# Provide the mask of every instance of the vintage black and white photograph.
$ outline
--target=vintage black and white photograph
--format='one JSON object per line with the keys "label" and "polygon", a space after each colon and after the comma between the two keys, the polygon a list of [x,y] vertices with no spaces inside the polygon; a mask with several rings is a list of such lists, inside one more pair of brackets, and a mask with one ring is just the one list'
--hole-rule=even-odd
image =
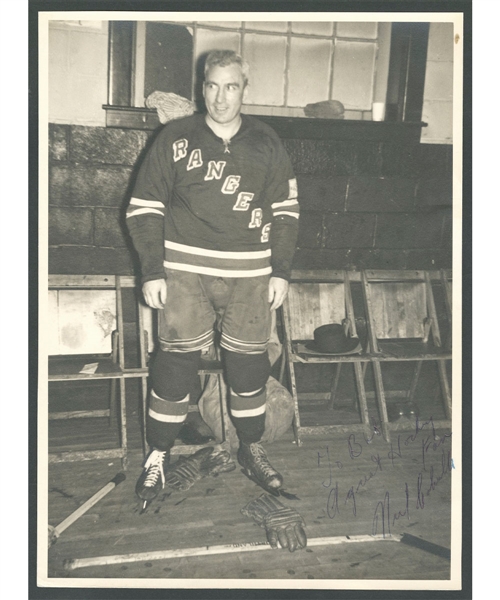
{"label": "vintage black and white photograph", "polygon": [[37,583],[39,587],[312,590],[460,590],[462,562],[462,428],[461,349],[463,13],[445,12],[143,12],[124,3],[123,11],[42,11],[38,12],[40,223],[38,434]]}

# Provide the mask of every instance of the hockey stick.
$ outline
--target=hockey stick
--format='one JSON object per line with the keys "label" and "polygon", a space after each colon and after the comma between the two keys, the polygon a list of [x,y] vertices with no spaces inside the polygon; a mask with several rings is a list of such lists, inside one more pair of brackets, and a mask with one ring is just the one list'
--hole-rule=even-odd
{"label": "hockey stick", "polygon": [[[117,555],[70,559],[64,560],[64,567],[68,570],[93,566],[99,566],[135,562],[199,556],[268,550],[272,547],[266,542],[251,542],[249,543],[206,546],[189,548]],[[307,543],[308,547],[314,546],[333,545],[348,543],[370,542],[377,541],[399,541],[399,538],[393,538],[386,536],[359,535],[355,536],[322,537],[309,539]]]}
{"label": "hockey stick", "polygon": [[120,472],[111,480],[90,498],[58,525],[56,527],[48,526],[48,547],[50,548],[56,541],[61,533],[66,529],[113,489],[123,481],[125,480],[126,476],[123,472]]}

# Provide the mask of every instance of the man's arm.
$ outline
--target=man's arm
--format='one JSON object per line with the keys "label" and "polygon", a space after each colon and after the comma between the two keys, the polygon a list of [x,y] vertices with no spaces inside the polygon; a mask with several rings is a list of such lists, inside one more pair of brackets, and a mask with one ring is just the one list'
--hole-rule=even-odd
{"label": "man's arm", "polygon": [[[139,256],[143,284],[150,281],[163,280],[165,276],[163,267],[164,255],[164,216],[169,196],[168,179],[170,179],[168,171],[169,163],[165,145],[165,136],[160,134],[147,155],[139,171],[136,183],[126,213],[126,222],[135,248]],[[157,304],[160,298],[158,289],[154,303]]]}
{"label": "man's arm", "polygon": [[[273,220],[271,230],[272,268],[273,270],[269,285],[269,300],[272,310],[281,306],[288,292],[288,281],[290,277],[293,259],[296,248],[298,235],[299,206],[296,179],[292,176],[286,183],[282,183],[278,189],[280,193],[280,199],[272,204],[273,214]],[[293,175],[290,165],[289,173]]]}
{"label": "man's arm", "polygon": [[273,156],[272,175],[267,192],[270,199],[273,216],[270,239],[272,254],[271,260],[272,274],[269,285],[269,300],[272,309],[278,308],[283,302],[288,292],[288,281],[290,277],[293,259],[296,248],[298,235],[298,225],[300,210],[297,183],[290,160],[283,145],[280,140],[276,138]]}
{"label": "man's arm", "polygon": [[271,230],[272,266],[273,270],[269,285],[269,301],[271,305],[271,310],[279,308],[282,304],[287,295],[289,286],[288,281],[290,277],[294,253],[296,248],[298,233],[298,205],[293,205],[295,210],[292,214],[278,215],[275,216]]}

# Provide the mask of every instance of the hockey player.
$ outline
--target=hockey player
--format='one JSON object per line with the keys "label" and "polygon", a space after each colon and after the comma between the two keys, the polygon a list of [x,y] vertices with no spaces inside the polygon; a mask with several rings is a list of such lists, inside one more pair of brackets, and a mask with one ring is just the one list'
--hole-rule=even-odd
{"label": "hockey player", "polygon": [[240,442],[237,458],[246,473],[267,489],[276,491],[283,486],[283,478],[271,465],[260,442],[265,427],[266,385],[270,372],[267,345],[270,334],[271,312],[281,305],[288,291],[288,280],[297,239],[299,210],[296,181],[289,158],[276,133],[257,119],[240,113],[248,87],[248,64],[232,51],[214,51],[207,56],[203,92],[207,112],[172,121],[160,132],[141,166],[127,212],[128,227],[141,262],[143,291],[146,303],[158,312],[160,348],[150,366],[151,392],[148,401],[147,440],[151,450],[137,483],[136,492],[143,501],[150,502],[164,486],[170,450],[187,416],[190,390],[198,368],[201,351],[213,343],[216,321],[230,392],[230,411]]}

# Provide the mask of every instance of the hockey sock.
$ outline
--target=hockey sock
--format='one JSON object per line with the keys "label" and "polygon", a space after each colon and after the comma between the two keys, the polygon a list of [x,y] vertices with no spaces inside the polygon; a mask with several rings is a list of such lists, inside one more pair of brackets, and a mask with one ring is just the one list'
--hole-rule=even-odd
{"label": "hockey sock", "polygon": [[265,429],[266,393],[265,387],[257,391],[249,394],[237,394],[231,389],[230,402],[230,413],[240,441],[249,444],[260,441]]}
{"label": "hockey sock", "polygon": [[150,446],[162,451],[169,450],[173,445],[188,414],[189,398],[189,394],[178,400],[173,401],[162,398],[152,389],[149,398],[149,405],[146,424],[147,426],[147,441]]}

